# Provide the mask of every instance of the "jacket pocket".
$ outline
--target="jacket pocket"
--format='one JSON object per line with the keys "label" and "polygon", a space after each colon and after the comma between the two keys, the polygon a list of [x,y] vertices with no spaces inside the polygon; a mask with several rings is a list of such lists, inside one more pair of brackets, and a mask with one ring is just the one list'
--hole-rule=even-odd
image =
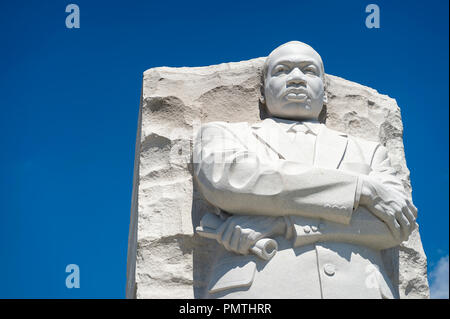
{"label": "jacket pocket", "polygon": [[232,257],[228,257],[221,260],[217,263],[212,273],[212,276],[208,288],[209,293],[213,294],[227,289],[243,287],[250,287],[253,282],[256,270],[256,263],[252,260],[253,256],[234,256]]}

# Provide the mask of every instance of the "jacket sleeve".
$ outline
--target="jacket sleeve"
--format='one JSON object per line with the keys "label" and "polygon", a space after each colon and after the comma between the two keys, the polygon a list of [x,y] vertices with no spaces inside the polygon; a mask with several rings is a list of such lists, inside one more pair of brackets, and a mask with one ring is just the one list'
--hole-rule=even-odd
{"label": "jacket sleeve", "polygon": [[259,143],[252,135],[246,123],[238,125],[219,122],[214,122],[202,126],[194,142],[193,162],[194,166],[194,174],[200,190],[205,198],[216,207],[233,214],[249,215],[286,216],[291,215],[318,218],[344,224],[349,224],[354,207],[358,176],[333,169],[319,168],[283,160],[265,161],[260,157],[253,146]]}
{"label": "jacket sleeve", "polygon": [[[291,223],[291,232],[293,235],[294,246],[301,246],[317,242],[332,241],[346,242],[363,245],[377,249],[385,249],[393,247],[400,244],[393,236],[386,224],[377,218],[364,207],[355,207],[355,211],[349,224],[345,225],[338,224],[331,221],[324,220],[310,219],[297,216],[290,216],[289,220]],[[371,171],[368,175],[368,178],[375,179],[386,187],[407,196],[401,181],[396,175],[396,171],[391,165],[386,148],[378,144],[374,149],[371,164]]]}
{"label": "jacket sleeve", "polygon": [[378,145],[373,158],[372,163],[372,170],[368,177],[377,179],[387,187],[391,189],[401,193],[406,197],[407,197],[402,181],[398,178],[396,169],[392,167],[386,148],[381,145]]}
{"label": "jacket sleeve", "polygon": [[[377,181],[390,190],[395,191],[401,194],[406,198],[408,196],[405,191],[402,181],[397,177],[397,173],[396,169],[392,167],[386,148],[379,144],[377,144],[372,158],[371,165],[371,171],[368,176],[369,179],[373,179]],[[358,186],[357,191],[355,198],[355,209],[359,206],[359,202],[361,194],[361,188]]]}

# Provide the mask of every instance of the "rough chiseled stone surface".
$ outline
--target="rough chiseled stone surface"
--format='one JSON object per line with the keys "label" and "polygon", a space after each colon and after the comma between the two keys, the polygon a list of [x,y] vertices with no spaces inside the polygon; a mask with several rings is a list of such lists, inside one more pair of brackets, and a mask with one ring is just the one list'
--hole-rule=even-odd
{"label": "rough chiseled stone surface", "polygon": [[[234,122],[258,122],[265,116],[259,105],[261,73],[264,57],[253,60],[202,67],[178,68],[160,67],[147,70],[144,74],[137,138],[133,194],[130,223],[127,280],[127,298],[194,298],[201,295],[207,284],[212,261],[220,247],[213,241],[194,235],[194,230],[203,214],[213,209],[198,193],[192,178],[190,161],[193,136],[201,123],[219,120]],[[405,159],[403,141],[403,129],[400,111],[395,100],[372,89],[332,75],[327,75],[326,84],[328,103],[323,119],[329,127],[358,137],[380,142],[387,147],[392,163],[397,169],[407,190],[411,192],[409,173]],[[429,298],[429,292],[426,270],[426,259],[418,230],[415,230],[403,245],[383,252],[385,262],[391,278],[398,288],[401,298]]]}

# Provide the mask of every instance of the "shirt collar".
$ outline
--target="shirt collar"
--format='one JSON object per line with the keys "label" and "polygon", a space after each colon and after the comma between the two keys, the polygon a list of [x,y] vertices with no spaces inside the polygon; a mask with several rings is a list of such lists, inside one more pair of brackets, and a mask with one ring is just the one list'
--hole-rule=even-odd
{"label": "shirt collar", "polygon": [[294,127],[298,125],[303,125],[307,127],[314,135],[318,135],[321,129],[323,124],[322,124],[317,121],[310,120],[308,121],[296,121],[278,118],[272,117],[272,119],[282,127],[285,132],[293,131]]}

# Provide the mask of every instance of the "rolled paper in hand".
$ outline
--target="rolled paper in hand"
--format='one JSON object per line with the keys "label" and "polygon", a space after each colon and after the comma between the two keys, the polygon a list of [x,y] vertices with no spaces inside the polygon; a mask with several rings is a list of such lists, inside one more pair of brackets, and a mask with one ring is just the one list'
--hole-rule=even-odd
{"label": "rolled paper in hand", "polygon": [[[203,217],[200,222],[200,226],[196,227],[196,231],[199,235],[203,237],[217,240],[218,238],[217,230],[224,221],[217,216],[210,213],[206,213]],[[257,241],[250,249],[252,253],[264,260],[270,260],[277,252],[278,246],[277,242],[273,239],[267,238],[262,238]]]}
{"label": "rolled paper in hand", "polygon": [[270,260],[277,252],[278,246],[277,242],[273,239],[268,238],[264,238],[257,241],[254,246],[250,248],[250,251],[256,255],[264,260]]}

